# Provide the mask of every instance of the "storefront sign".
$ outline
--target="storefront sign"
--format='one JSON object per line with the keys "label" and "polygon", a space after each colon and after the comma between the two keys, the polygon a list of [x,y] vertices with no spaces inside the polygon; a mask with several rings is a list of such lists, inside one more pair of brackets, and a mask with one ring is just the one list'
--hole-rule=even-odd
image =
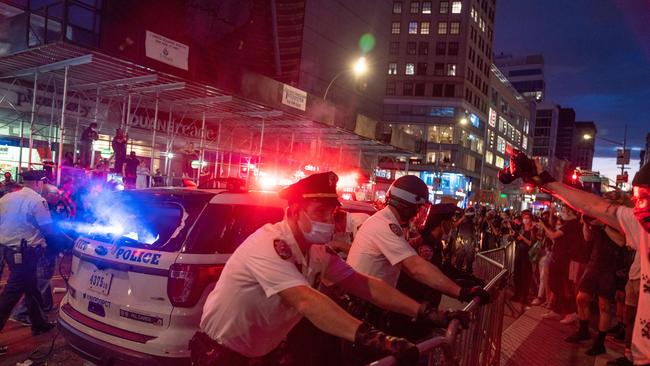
{"label": "storefront sign", "polygon": [[145,42],[146,56],[161,62],[184,70],[188,70],[188,66],[189,46],[158,34],[154,33],[150,31],[146,31],[146,40]]}
{"label": "storefront sign", "polygon": [[290,86],[286,84],[283,84],[282,99],[282,104],[304,111],[306,110],[307,94],[306,92],[296,88]]}
{"label": "storefront sign", "polygon": [[494,128],[495,126],[496,128],[496,122],[497,114],[495,110],[491,108],[489,110],[489,126]]}
{"label": "storefront sign", "polygon": [[[156,124],[156,130],[163,133],[169,133],[191,138],[200,139],[201,137],[201,121],[195,120],[184,120],[180,121],[173,117],[170,123],[167,113],[159,113],[158,120]],[[152,131],[154,127],[154,122],[153,113],[149,114],[135,114],[135,113],[130,116],[129,126]],[[216,141],[218,134],[218,129],[206,127],[205,138],[208,141]]]}

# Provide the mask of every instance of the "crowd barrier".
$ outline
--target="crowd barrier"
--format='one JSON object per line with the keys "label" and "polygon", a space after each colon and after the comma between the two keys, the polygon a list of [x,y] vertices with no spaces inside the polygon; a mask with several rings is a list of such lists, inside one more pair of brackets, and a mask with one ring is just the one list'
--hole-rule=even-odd
{"label": "crowd barrier", "polygon": [[[465,306],[464,310],[472,312],[473,316],[468,329],[462,329],[458,320],[453,320],[449,325],[444,335],[431,338],[422,342],[417,345],[421,355],[420,365],[425,365],[466,366],[496,366],[500,364],[501,340],[504,310],[507,295],[505,290],[508,285],[514,264],[514,244],[510,244],[505,247],[478,253],[474,265],[474,274],[486,282],[485,289],[491,293],[492,301],[489,305],[480,306],[477,298]],[[372,366],[392,366],[396,365],[395,357],[389,356],[368,364]]]}

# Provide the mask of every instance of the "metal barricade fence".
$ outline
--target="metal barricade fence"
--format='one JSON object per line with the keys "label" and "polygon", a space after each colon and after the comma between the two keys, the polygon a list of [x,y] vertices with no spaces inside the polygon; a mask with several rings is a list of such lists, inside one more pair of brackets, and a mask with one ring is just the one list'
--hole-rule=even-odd
{"label": "metal barricade fence", "polygon": [[[474,265],[475,275],[486,282],[485,289],[492,294],[492,303],[480,307],[478,297],[462,309],[473,313],[473,317],[468,329],[462,329],[458,320],[453,320],[449,325],[444,336],[439,336],[428,339],[417,345],[421,355],[420,365],[425,365],[466,366],[496,366],[500,364],[501,339],[504,309],[506,298],[505,292],[514,262],[514,244],[510,244],[505,247],[478,253]],[[373,362],[369,366],[394,366],[396,361],[394,357],[389,356]]]}

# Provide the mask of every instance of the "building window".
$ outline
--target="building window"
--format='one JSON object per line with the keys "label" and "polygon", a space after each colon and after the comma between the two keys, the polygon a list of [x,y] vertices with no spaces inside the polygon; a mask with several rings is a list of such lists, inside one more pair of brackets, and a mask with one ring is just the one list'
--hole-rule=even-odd
{"label": "building window", "polygon": [[436,55],[445,55],[446,51],[446,42],[436,42]]}
{"label": "building window", "polygon": [[394,34],[400,34],[400,22],[392,22],[391,33]]}
{"label": "building window", "polygon": [[421,75],[422,76],[427,75],[427,63],[420,62],[418,63],[417,64],[417,75]]}
{"label": "building window", "polygon": [[492,152],[490,151],[486,151],[485,158],[485,162],[489,164],[493,164],[494,156]]}
{"label": "building window", "polygon": [[402,2],[400,1],[395,1],[393,4],[393,14],[401,14],[402,12]]}
{"label": "building window", "polygon": [[[415,86],[415,96],[425,96],[425,84],[423,83],[416,83]],[[419,67],[418,70],[419,72]]]}
{"label": "building window", "polygon": [[439,76],[444,76],[444,63],[435,63],[434,66],[434,75]]}
{"label": "building window", "polygon": [[420,34],[429,34],[430,28],[430,22],[426,21],[427,22],[421,22],[420,25]]}
{"label": "building window", "polygon": [[399,42],[391,42],[390,45],[389,50],[389,54],[392,55],[398,55],[399,53]]}
{"label": "building window", "polygon": [[453,1],[452,4],[452,14],[460,14],[462,10],[462,2],[460,1]]}
{"label": "building window", "polygon": [[427,42],[419,42],[419,52],[418,50],[419,55],[428,55],[429,43]]}
{"label": "building window", "polygon": [[497,151],[503,153],[505,153],[506,149],[506,142],[504,138],[500,136],[498,136],[497,139]]}
{"label": "building window", "polygon": [[505,119],[503,117],[499,116],[499,127],[498,129],[501,134],[507,134],[507,123]]}
{"label": "building window", "polygon": [[457,42],[449,42],[448,49],[448,55],[453,56],[457,56],[459,51],[459,43]]}
{"label": "building window", "polygon": [[405,69],[405,74],[408,75],[414,75],[415,73],[415,64],[413,63],[407,63]]}
{"label": "building window", "polygon": [[447,76],[456,76],[456,71],[457,67],[456,64],[447,64]]}
{"label": "building window", "polygon": [[396,83],[394,82],[388,82],[386,86],[386,95],[395,95],[396,91]]}
{"label": "building window", "polygon": [[429,153],[427,153],[427,163],[432,164],[447,164],[451,163],[451,151],[449,150],[442,150],[438,151],[434,151]]}
{"label": "building window", "polygon": [[410,55],[414,55],[416,54],[416,50],[417,44],[416,42],[407,42],[407,54]]}
{"label": "building window", "polygon": [[501,169],[504,167],[505,163],[504,159],[502,157],[498,156],[496,156],[495,163],[496,166]]}
{"label": "building window", "polygon": [[449,2],[447,1],[442,1],[440,2],[439,13],[442,14],[447,14],[449,11]]}
{"label": "building window", "polygon": [[450,27],[450,34],[459,34],[460,28],[460,22],[451,22]]}
{"label": "building window", "polygon": [[446,84],[445,87],[445,97],[455,97],[455,85],[453,84]]}
{"label": "building window", "polygon": [[412,21],[414,22],[409,22],[408,29],[408,34],[417,34],[418,24],[418,22],[416,22]]}
{"label": "building window", "polygon": [[391,75],[397,75],[397,63],[389,63],[388,68],[388,74]]}
{"label": "building window", "polygon": [[419,9],[420,3],[415,1],[412,1],[410,4],[410,12],[411,14],[415,14],[419,13]]}
{"label": "building window", "polygon": [[442,35],[447,34],[447,22],[439,22],[438,25],[438,34]]}
{"label": "building window", "polygon": [[428,128],[428,142],[436,143],[453,144],[453,126],[445,125],[435,125]]}
{"label": "building window", "polygon": [[422,3],[422,13],[425,14],[431,14],[432,2],[430,1],[425,1],[423,2]]}
{"label": "building window", "polygon": [[433,84],[433,89],[432,96],[437,97],[442,97],[443,95],[443,84]]}
{"label": "building window", "polygon": [[409,82],[405,82],[403,85],[403,95],[406,96],[412,96],[413,94],[413,83]]}
{"label": "building window", "polygon": [[489,130],[488,133],[488,144],[490,149],[494,149],[496,137],[495,131]]}

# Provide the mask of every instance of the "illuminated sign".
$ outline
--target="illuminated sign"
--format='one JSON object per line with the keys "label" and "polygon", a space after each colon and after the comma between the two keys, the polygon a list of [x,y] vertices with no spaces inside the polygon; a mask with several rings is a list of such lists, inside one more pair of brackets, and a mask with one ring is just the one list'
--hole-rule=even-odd
{"label": "illuminated sign", "polygon": [[305,165],[304,168],[305,171],[315,172],[319,170],[319,167],[309,164],[307,165]]}
{"label": "illuminated sign", "polygon": [[374,172],[375,177],[386,179],[391,179],[391,172],[390,170],[382,169],[378,169],[376,168]]}
{"label": "illuminated sign", "polygon": [[477,128],[479,128],[479,125],[480,121],[478,116],[472,113],[470,113],[469,116],[469,120],[472,125]]}
{"label": "illuminated sign", "polygon": [[454,108],[452,107],[432,107],[429,114],[430,116],[443,117],[454,117]]}
{"label": "illuminated sign", "polygon": [[496,128],[496,121],[497,115],[496,111],[491,108],[489,110],[489,126],[494,128],[495,126]]}

